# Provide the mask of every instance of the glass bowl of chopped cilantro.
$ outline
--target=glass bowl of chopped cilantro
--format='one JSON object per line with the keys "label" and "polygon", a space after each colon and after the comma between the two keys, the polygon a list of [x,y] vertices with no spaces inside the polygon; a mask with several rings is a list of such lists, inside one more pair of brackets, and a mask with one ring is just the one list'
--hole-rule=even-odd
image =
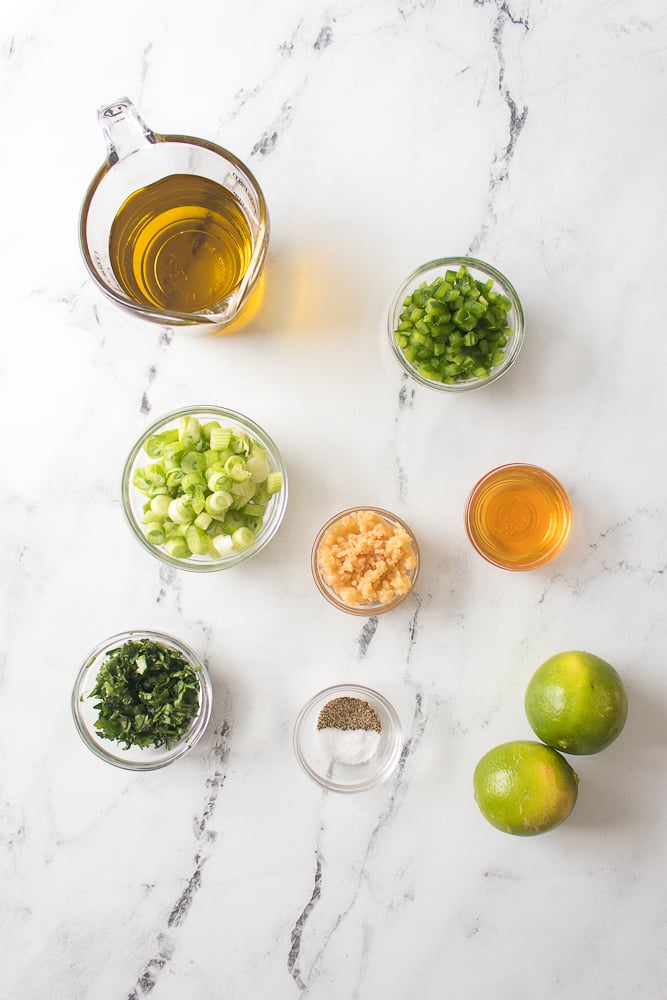
{"label": "glass bowl of chopped cilantro", "polygon": [[127,458],[122,477],[122,504],[129,526],[144,548],[158,559],[180,569],[205,572],[231,568],[262,550],[274,536],[282,521],[287,505],[287,475],[277,446],[261,427],[239,412],[215,406],[191,406],[167,413],[144,431]]}
{"label": "glass bowl of chopped cilantro", "polygon": [[212,691],[207,670],[193,651],[183,643],[169,635],[148,630],[135,630],[117,634],[101,642],[89,653],[79,671],[72,693],[71,704],[75,725],[84,743],[101,759],[119,767],[131,770],[152,770],[164,767],[188,753],[203,735],[211,715]]}
{"label": "glass bowl of chopped cilantro", "polygon": [[405,371],[419,383],[439,390],[461,392],[492,383],[511,367],[519,354],[524,338],[524,319],[522,305],[512,283],[494,267],[472,257],[448,257],[429,262],[416,269],[400,286],[389,309],[388,332],[393,352]]}

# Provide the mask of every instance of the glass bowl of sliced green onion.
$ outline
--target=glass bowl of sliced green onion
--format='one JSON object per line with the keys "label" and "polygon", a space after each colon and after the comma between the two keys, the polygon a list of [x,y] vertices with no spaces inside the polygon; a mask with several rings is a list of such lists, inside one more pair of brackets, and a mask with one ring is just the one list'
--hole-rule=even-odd
{"label": "glass bowl of sliced green onion", "polygon": [[192,749],[204,733],[211,715],[212,690],[208,672],[194,651],[177,639],[164,633],[148,630],[132,630],[117,634],[99,643],[83,660],[72,691],[71,706],[75,725],[83,741],[94,754],[104,761],[125,769],[143,771],[161,768],[182,757]]}
{"label": "glass bowl of sliced green onion", "polygon": [[515,289],[505,276],[491,265],[471,257],[446,257],[426,263],[411,273],[395,294],[388,316],[388,334],[393,353],[405,371],[419,383],[434,389],[452,392],[468,391],[494,382],[515,363],[524,339],[524,318],[522,306]]}
{"label": "glass bowl of sliced green onion", "polygon": [[231,568],[260,552],[277,533],[287,506],[287,476],[279,451],[267,433],[245,415],[221,407],[199,405],[171,411],[149,426],[130,450],[122,475],[122,506],[131,530],[147,551],[160,560],[180,569],[207,572]]}

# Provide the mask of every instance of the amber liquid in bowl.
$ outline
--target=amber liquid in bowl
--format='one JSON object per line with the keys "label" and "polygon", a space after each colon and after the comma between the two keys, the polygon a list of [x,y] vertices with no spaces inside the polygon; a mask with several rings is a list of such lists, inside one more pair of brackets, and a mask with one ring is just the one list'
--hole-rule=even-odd
{"label": "amber liquid in bowl", "polygon": [[118,280],[129,296],[139,304],[170,310],[196,312],[214,307],[237,287],[249,267],[253,251],[252,234],[241,206],[231,192],[208,178],[177,173],[130,194],[119,210],[111,228],[109,249],[112,266]]}
{"label": "amber liquid in bowl", "polygon": [[572,512],[570,500],[562,485],[546,470],[530,465],[513,464],[494,469],[478,482],[469,496],[466,508],[466,528],[470,540],[478,552],[491,563],[502,568],[512,570],[525,570],[544,565],[559,553],[569,537],[572,521]]}

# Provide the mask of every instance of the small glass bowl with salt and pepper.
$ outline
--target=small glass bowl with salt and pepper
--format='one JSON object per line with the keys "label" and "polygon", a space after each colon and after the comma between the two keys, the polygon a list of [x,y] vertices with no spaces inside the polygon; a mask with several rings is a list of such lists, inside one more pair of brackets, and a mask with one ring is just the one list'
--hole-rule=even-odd
{"label": "small glass bowl with salt and pepper", "polygon": [[395,709],[383,695],[367,687],[351,684],[333,686],[318,693],[302,709],[296,721],[294,732],[294,747],[297,759],[308,776],[326,789],[344,793],[364,791],[379,785],[389,777],[398,763],[402,747],[401,723]]}

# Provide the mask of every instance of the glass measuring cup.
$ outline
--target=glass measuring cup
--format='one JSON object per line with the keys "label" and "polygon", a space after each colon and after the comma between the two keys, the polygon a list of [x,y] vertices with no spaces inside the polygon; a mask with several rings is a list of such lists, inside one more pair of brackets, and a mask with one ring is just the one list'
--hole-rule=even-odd
{"label": "glass measuring cup", "polygon": [[183,135],[161,135],[150,130],[129,98],[122,98],[97,110],[109,153],[87,189],[80,215],[79,236],[84,262],[95,283],[116,304],[151,321],[172,325],[227,325],[238,315],[262,272],[269,240],[269,219],[264,195],[250,170],[228,150],[206,140]]}

